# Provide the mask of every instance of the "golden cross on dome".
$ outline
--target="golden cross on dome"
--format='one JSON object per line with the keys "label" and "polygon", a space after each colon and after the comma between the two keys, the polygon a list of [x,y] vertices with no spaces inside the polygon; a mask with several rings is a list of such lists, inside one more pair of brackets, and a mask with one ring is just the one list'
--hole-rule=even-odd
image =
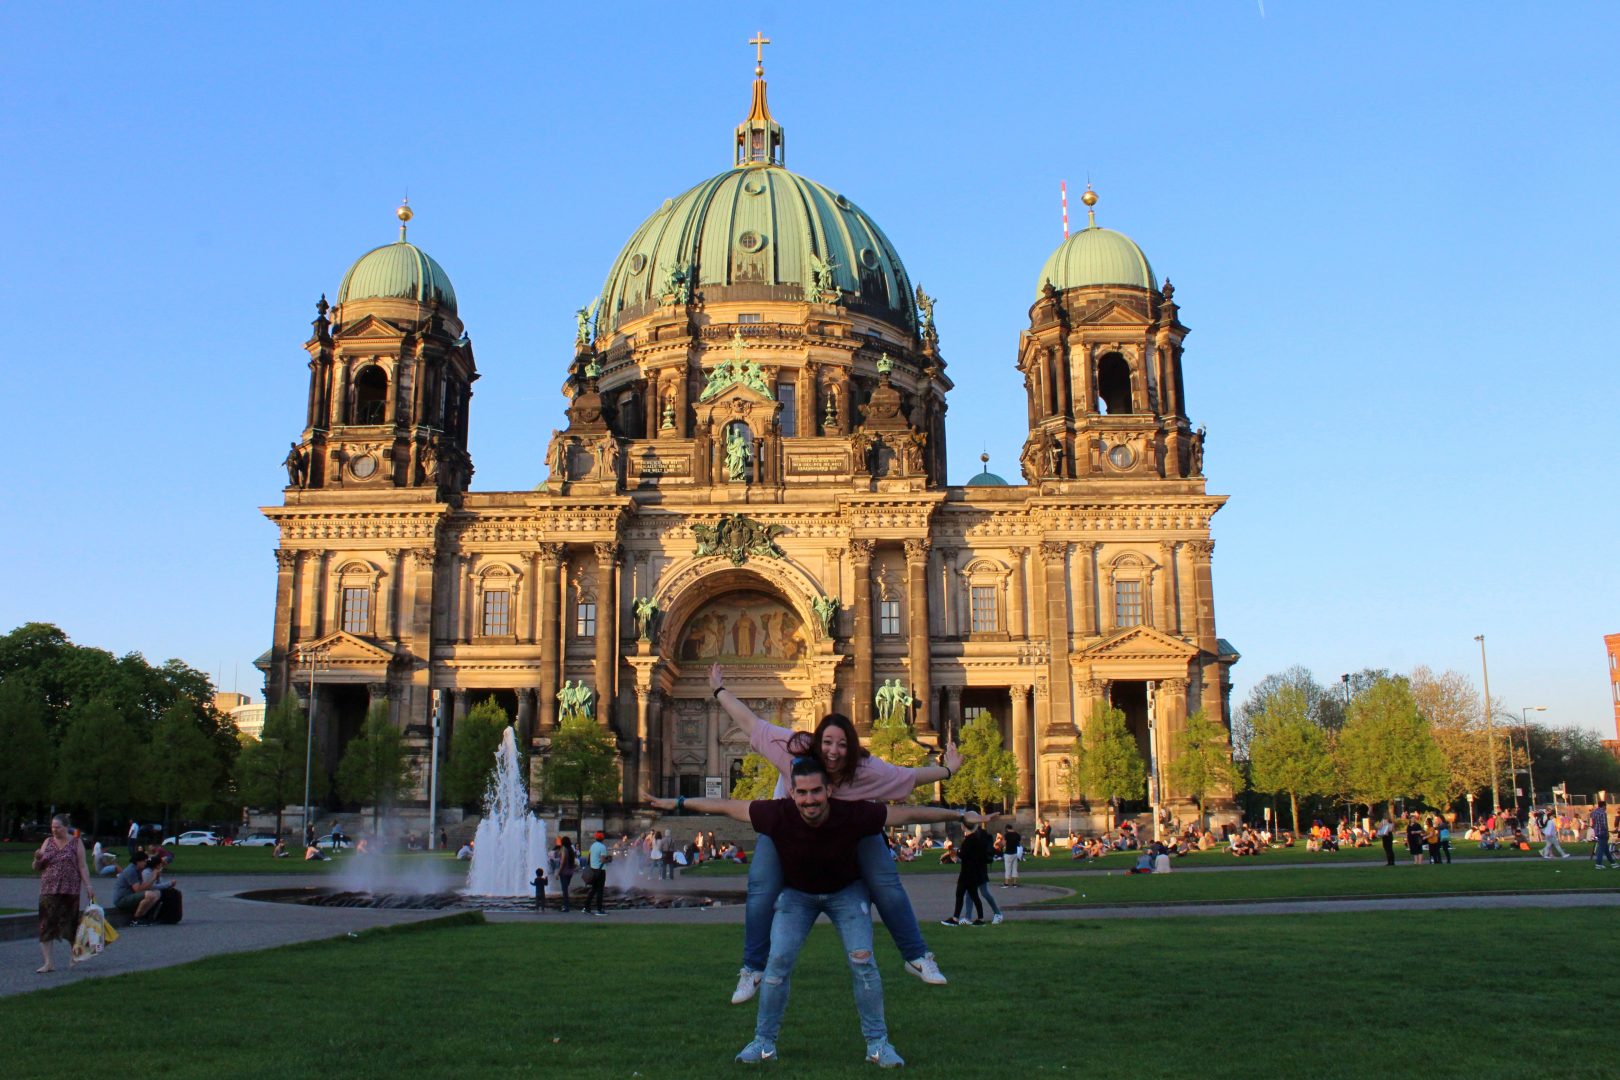
{"label": "golden cross on dome", "polygon": [[756,76],[763,76],[763,46],[771,44],[771,40],[764,37],[763,32],[756,32],[756,36],[747,42],[756,47]]}

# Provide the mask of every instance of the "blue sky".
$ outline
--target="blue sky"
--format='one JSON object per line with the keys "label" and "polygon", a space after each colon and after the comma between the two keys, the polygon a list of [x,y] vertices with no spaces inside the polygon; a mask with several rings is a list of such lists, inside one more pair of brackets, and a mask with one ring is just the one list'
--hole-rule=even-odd
{"label": "blue sky", "polygon": [[915,279],[932,293],[954,390],[948,438],[953,483],[968,479],[986,449],[993,469],[1015,477],[1025,408],[1013,357],[1043,261],[1061,239],[1058,181],[1097,186],[1099,222],[1131,235],[1176,286],[1187,339],[1188,412],[1207,428],[1209,489],[1232,497],[1215,521],[1217,622],[1241,653],[1234,702],[1264,674],[1301,662],[1327,681],[1362,666],[1455,668],[1479,678],[1478,633],[1488,636],[1492,689],[1507,708],[1546,704],[1545,720],[1613,731],[1601,635],[1620,631],[1614,431],[1620,384],[1606,323],[1615,293],[1619,7],[1595,5],[1267,3],[884,6],[872,14],[808,5],[625,5],[612,14],[487,5],[9,6],[0,15],[0,282],[14,302],[6,367],[13,466],[0,475],[0,554],[12,572],[0,598],[0,627],[52,620],[82,643],[182,659],[258,696],[252,664],[272,632],[275,533],[256,508],[279,499],[282,455],[303,421],[307,324],[354,258],[395,236],[392,208],[407,190],[417,214],[410,236],[450,272],[481,369],[471,426],[478,489],[525,489],[540,481],[578,308],[594,297],[620,244],[660,202],[728,166],[730,131],[746,112],[754,30],[765,29],[772,110],[787,129],[787,165],[849,196],[883,226]]}

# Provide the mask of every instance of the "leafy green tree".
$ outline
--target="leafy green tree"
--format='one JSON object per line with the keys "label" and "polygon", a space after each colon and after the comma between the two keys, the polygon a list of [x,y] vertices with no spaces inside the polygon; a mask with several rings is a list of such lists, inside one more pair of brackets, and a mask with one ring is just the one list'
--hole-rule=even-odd
{"label": "leafy green tree", "polygon": [[387,704],[379,704],[370,710],[360,735],[349,743],[339,764],[336,779],[339,792],[346,800],[372,805],[372,832],[378,832],[381,812],[385,805],[391,805],[412,782],[411,764],[402,733],[390,722]]}
{"label": "leafy green tree", "polygon": [[756,752],[750,751],[741,762],[739,778],[733,787],[730,798],[746,800],[770,799],[774,794],[780,773],[768,759]]}
{"label": "leafy green tree", "polygon": [[221,774],[222,764],[209,738],[198,725],[195,711],[189,702],[179,701],[169,707],[154,728],[136,790],[143,800],[162,805],[164,831],[169,829],[171,810],[179,804],[200,808],[206,806],[214,792]]}
{"label": "leafy green tree", "polygon": [[606,804],[616,798],[621,788],[616,746],[611,734],[591,717],[580,715],[567,717],[559,724],[542,771],[542,785],[548,799],[573,801],[577,812],[577,838],[582,842],[583,809],[586,802]]}
{"label": "leafy green tree", "polygon": [[486,793],[490,776],[496,765],[495,756],[511,719],[492,697],[474,705],[456,725],[450,744],[450,751],[444,774],[445,792],[448,801],[465,807],[481,803]]}
{"label": "leafy green tree", "polygon": [[1447,782],[1447,763],[1418,709],[1405,678],[1388,678],[1377,681],[1352,700],[1345,726],[1340,733],[1339,746],[1347,784],[1355,798],[1370,805],[1376,802],[1388,802],[1392,808],[1396,798],[1418,796],[1435,805],[1444,805]]}
{"label": "leafy green tree", "polygon": [[[885,719],[878,719],[872,725],[868,748],[872,755],[897,766],[913,768],[927,764],[928,752],[917,739],[914,727],[902,712]],[[931,785],[924,785],[913,790],[906,801],[915,804],[925,804],[932,801]]]}
{"label": "leafy green tree", "polygon": [[950,802],[975,806],[984,814],[990,806],[1008,803],[1016,797],[1018,788],[1019,766],[1016,754],[1004,748],[999,724],[990,713],[982,713],[962,727],[960,749],[963,766],[944,785],[945,796]]}
{"label": "leafy green tree", "polygon": [[20,677],[0,681],[0,835],[11,836],[16,823],[29,808],[45,803],[50,795],[53,753],[43,718],[44,711],[37,690]]}
{"label": "leafy green tree", "polygon": [[90,807],[92,820],[91,836],[98,834],[102,809],[129,805],[133,783],[143,767],[141,749],[132,726],[111,700],[97,698],[72,710],[60,749],[55,788],[57,802]]}
{"label": "leafy green tree", "polygon": [[1297,834],[1300,828],[1299,798],[1332,794],[1335,786],[1334,762],[1329,746],[1329,733],[1312,717],[1312,698],[1302,686],[1284,684],[1274,688],[1259,710],[1251,715],[1251,735],[1248,746],[1252,769],[1251,778],[1255,791],[1287,793],[1290,802],[1292,828]]}
{"label": "leafy green tree", "polygon": [[1187,716],[1179,744],[1179,753],[1167,766],[1166,773],[1169,783],[1176,789],[1194,798],[1198,803],[1200,829],[1207,825],[1206,800],[1209,795],[1223,788],[1235,788],[1242,780],[1233,767],[1223,727],[1209,718],[1204,710],[1198,710]]}
{"label": "leafy green tree", "polygon": [[[1412,696],[1420,714],[1428,721],[1431,733],[1446,762],[1447,773],[1444,797],[1448,805],[1470,793],[1481,793],[1490,787],[1492,749],[1481,713],[1481,696],[1470,680],[1459,672],[1449,671],[1438,674],[1423,666],[1413,668],[1409,682]],[[1513,727],[1499,723],[1495,730],[1494,756],[1500,779],[1511,791],[1511,749],[1509,739]]]}
{"label": "leafy green tree", "polygon": [[1545,793],[1558,784],[1565,784],[1568,793],[1591,796],[1601,791],[1620,792],[1620,763],[1604,744],[1600,734],[1585,727],[1553,727],[1531,724],[1530,735],[1537,790]]}
{"label": "leafy green tree", "polygon": [[[308,726],[306,714],[289,700],[268,709],[260,740],[248,740],[236,761],[237,788],[248,806],[275,807],[277,836],[282,833],[284,806],[301,803],[303,797]],[[317,746],[309,773],[311,801],[323,799],[327,791],[327,773]]]}
{"label": "leafy green tree", "polygon": [[1081,765],[1082,781],[1088,793],[1106,800],[1113,806],[1122,801],[1142,798],[1145,792],[1147,771],[1135,737],[1129,730],[1125,713],[1121,710],[1099,701],[1083,734]]}

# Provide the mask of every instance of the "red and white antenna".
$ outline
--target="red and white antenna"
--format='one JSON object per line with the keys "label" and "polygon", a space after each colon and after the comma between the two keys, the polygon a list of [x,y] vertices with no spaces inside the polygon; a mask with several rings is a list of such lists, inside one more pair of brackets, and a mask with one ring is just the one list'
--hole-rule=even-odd
{"label": "red and white antenna", "polygon": [[1062,208],[1063,233],[1065,240],[1069,238],[1069,228],[1068,207],[1066,185],[1066,181],[1060,181]]}

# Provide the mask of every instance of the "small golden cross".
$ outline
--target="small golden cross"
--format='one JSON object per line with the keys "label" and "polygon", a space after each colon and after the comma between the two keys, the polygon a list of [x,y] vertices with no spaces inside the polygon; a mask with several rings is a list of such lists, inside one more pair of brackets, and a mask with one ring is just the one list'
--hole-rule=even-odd
{"label": "small golden cross", "polygon": [[756,36],[752,39],[750,39],[748,43],[756,46],[756,65],[761,67],[763,59],[763,47],[771,43],[770,39],[764,37],[762,32],[756,32]]}

